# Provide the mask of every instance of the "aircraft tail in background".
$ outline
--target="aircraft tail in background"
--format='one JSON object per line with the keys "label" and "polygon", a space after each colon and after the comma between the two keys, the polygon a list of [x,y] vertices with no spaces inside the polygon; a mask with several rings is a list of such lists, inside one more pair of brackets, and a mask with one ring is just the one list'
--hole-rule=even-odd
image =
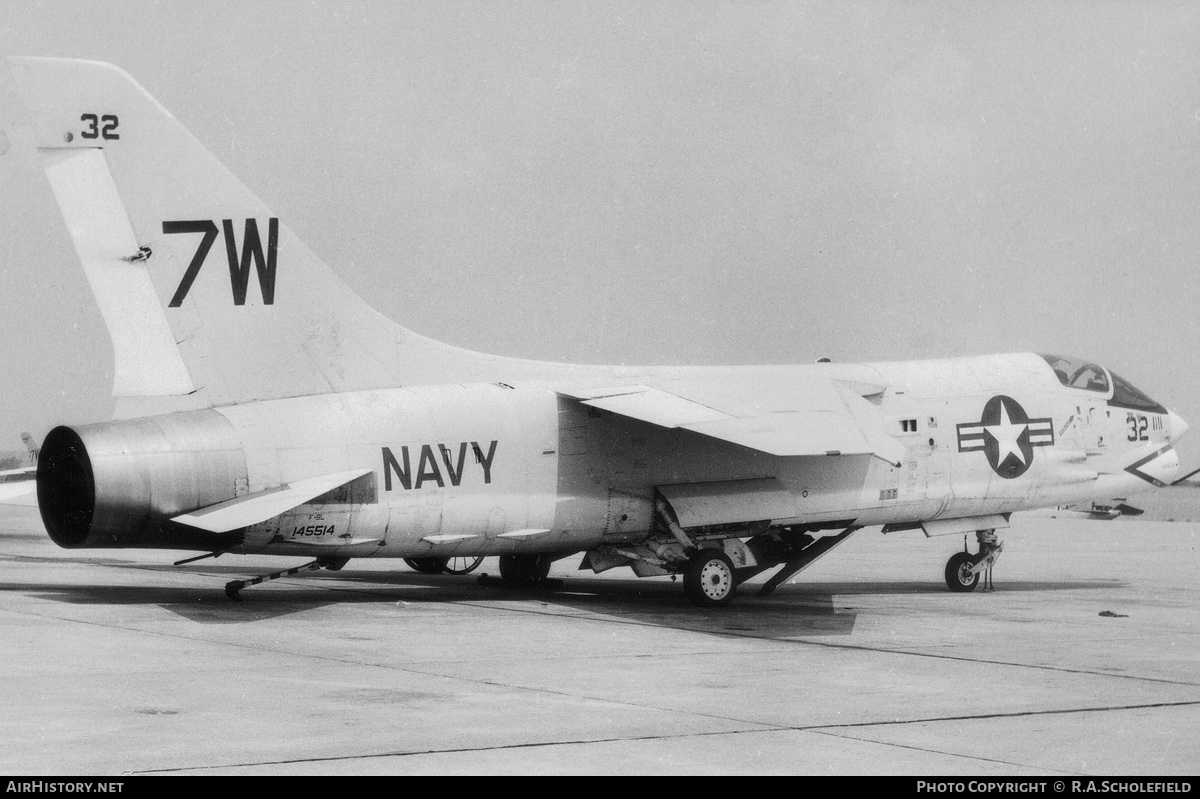
{"label": "aircraft tail in background", "polygon": [[29,432],[21,432],[21,438],[29,454],[29,465],[36,468],[39,452],[39,447]]}
{"label": "aircraft tail in background", "polygon": [[39,450],[32,437],[28,432],[22,432],[21,437],[29,453],[29,465],[25,467],[0,471],[0,504],[32,504],[32,496],[35,490],[36,468]]}

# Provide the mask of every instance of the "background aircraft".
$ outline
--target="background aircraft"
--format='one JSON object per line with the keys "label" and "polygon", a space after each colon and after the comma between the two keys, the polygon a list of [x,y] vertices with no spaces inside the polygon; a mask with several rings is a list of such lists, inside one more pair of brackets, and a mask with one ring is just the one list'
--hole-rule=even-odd
{"label": "background aircraft", "polygon": [[21,438],[27,449],[30,466],[0,471],[0,502],[5,502],[20,497],[24,497],[32,495],[35,489],[36,467],[38,456],[38,448],[30,434],[26,432],[21,434]]}
{"label": "background aircraft", "polygon": [[6,139],[43,169],[114,343],[116,421],[54,428],[45,440],[38,468],[38,503],[51,538],[64,547],[144,547],[315,556],[314,564],[338,570],[352,557],[435,558],[497,554],[506,580],[541,580],[553,559],[580,552],[594,571],[628,564],[641,576],[682,573],[689,598],[701,606],[726,604],[740,580],[782,565],[763,590],[771,590],[864,525],[922,529],[929,535],[976,532],[979,551],[952,557],[945,574],[951,590],[972,590],[1001,552],[995,532],[1013,511],[1057,504],[1119,509],[1131,493],[1170,481],[1180,467],[1173,446],[1187,428],[1183,420],[1102,366],[1070,357],[1022,354],[914,362],[743,367],[592,367],[503,358],[440,344],[396,325],[361,301],[137,83],[110,65],[61,59],[12,58],[6,100],[31,112],[7,124]]}

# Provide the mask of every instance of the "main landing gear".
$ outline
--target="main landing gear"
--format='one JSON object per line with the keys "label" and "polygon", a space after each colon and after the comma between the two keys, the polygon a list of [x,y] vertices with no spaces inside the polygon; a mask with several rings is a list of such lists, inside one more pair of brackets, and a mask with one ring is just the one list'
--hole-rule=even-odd
{"label": "main landing gear", "polygon": [[690,555],[683,574],[685,594],[693,604],[703,607],[715,607],[727,605],[732,601],[736,586],[736,578],[732,560],[720,549],[702,548],[695,551]]}
{"label": "main landing gear", "polygon": [[468,574],[475,570],[484,560],[483,556],[462,556],[449,558],[443,557],[404,558],[404,561],[409,567],[422,574],[440,574],[463,575]]}
{"label": "main landing gear", "polygon": [[555,559],[552,553],[535,553],[531,554],[508,554],[499,556],[499,581],[487,574],[482,575],[477,579],[480,585],[511,589],[549,588],[554,589],[561,587],[561,580],[553,580],[548,578],[551,565]]}
{"label": "main landing gear", "polygon": [[966,551],[966,542],[964,536],[964,551],[954,554],[947,563],[945,571],[946,584],[951,592],[972,592],[982,580],[984,593],[995,590],[992,581],[992,569],[1003,548],[1003,543],[999,541],[994,529],[976,531],[979,548],[979,554],[973,555]]}
{"label": "main landing gear", "polygon": [[547,578],[553,559],[549,554],[510,554],[499,556],[499,569],[502,581],[511,586],[531,586],[539,584]]}
{"label": "main landing gear", "polygon": [[733,563],[723,549],[699,546],[682,527],[674,510],[664,498],[658,497],[655,507],[658,522],[670,532],[687,558],[681,564],[678,552],[670,558],[671,571],[683,573],[685,595],[692,604],[701,607],[718,607],[727,605],[732,601],[738,582]]}

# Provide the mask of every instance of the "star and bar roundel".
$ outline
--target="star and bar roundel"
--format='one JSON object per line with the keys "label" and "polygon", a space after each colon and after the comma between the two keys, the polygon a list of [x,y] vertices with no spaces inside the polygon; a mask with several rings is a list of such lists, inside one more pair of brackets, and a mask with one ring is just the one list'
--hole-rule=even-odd
{"label": "star and bar roundel", "polygon": [[1031,419],[1017,401],[1007,396],[998,395],[991,398],[985,405],[979,422],[957,424],[958,448],[960,452],[982,451],[992,469],[1002,478],[1013,479],[1025,473],[1032,465],[1035,447],[1051,446],[1055,443],[1052,417]]}

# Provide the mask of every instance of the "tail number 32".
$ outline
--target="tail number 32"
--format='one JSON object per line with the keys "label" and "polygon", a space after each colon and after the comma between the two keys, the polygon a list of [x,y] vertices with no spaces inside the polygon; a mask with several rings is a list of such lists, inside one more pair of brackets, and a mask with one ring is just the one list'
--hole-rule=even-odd
{"label": "tail number 32", "polygon": [[119,121],[117,115],[107,114],[100,116],[90,113],[84,113],[80,118],[87,126],[81,131],[80,136],[85,139],[93,139],[102,138],[106,140],[117,140],[121,137],[117,132]]}

